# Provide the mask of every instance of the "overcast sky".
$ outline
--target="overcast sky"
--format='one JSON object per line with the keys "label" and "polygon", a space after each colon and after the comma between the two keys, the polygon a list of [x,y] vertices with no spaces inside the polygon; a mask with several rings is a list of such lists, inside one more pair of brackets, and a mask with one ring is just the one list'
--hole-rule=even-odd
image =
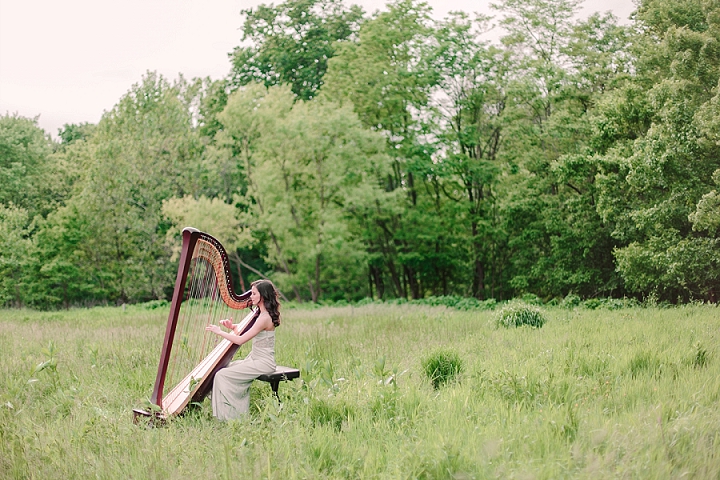
{"label": "overcast sky", "polygon": [[[0,114],[17,114],[27,117],[38,117],[38,125],[56,138],[58,129],[67,123],[96,122],[148,71],[156,71],[172,81],[181,73],[187,78],[210,76],[215,79],[225,76],[231,68],[227,54],[240,43],[241,10],[273,2],[266,0],[129,0],[111,2],[99,0],[0,0]],[[490,13],[489,5],[494,0],[429,0],[436,18],[442,18],[451,10]],[[585,0],[581,14],[585,16],[596,11],[611,11],[625,23],[635,7],[632,0]],[[384,8],[386,2],[381,0],[349,0],[370,12]]]}

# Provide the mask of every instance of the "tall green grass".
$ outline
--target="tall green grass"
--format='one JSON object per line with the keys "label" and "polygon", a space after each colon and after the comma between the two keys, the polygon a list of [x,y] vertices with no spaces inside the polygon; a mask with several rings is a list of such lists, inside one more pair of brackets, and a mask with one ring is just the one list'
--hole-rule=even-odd
{"label": "tall green grass", "polygon": [[[301,368],[302,380],[280,385],[281,404],[276,404],[266,383],[254,384],[250,415],[238,421],[220,423],[213,419],[208,401],[160,429],[132,424],[132,408],[142,406],[152,391],[168,308],[99,308],[48,313],[20,310],[0,311],[0,478],[378,478],[718,478],[720,474],[720,313],[714,306],[693,305],[676,308],[574,309],[553,307],[543,310],[547,323],[540,329],[498,327],[492,310],[458,311],[439,306],[369,305],[360,307],[284,308],[284,322],[277,332],[277,363]],[[423,361],[445,351],[463,364],[451,382],[438,383],[437,388],[423,370]]]}

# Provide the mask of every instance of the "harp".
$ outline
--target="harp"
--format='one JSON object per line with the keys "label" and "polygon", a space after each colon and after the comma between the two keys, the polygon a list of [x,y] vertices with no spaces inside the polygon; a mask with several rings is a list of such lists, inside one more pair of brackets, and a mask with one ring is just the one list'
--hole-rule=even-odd
{"label": "harp", "polygon": [[[241,310],[251,306],[250,291],[237,295],[233,289],[228,257],[225,250],[218,240],[208,234],[193,228],[185,228],[182,233],[183,240],[179,265],[154,388],[150,400],[156,413],[152,413],[139,409],[134,410],[135,421],[141,416],[154,416],[164,419],[179,414],[191,402],[201,400],[210,391],[215,373],[230,363],[239,346],[206,330],[205,326],[224,318],[235,317],[234,310]],[[256,318],[251,310],[236,326],[235,333],[241,335],[251,328]]]}

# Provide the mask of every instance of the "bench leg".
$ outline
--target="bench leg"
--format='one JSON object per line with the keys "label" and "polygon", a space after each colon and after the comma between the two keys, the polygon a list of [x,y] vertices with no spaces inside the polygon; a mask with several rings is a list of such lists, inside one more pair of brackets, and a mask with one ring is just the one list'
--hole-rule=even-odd
{"label": "bench leg", "polygon": [[280,401],[278,391],[280,380],[274,380],[270,382],[272,390],[279,403]]}

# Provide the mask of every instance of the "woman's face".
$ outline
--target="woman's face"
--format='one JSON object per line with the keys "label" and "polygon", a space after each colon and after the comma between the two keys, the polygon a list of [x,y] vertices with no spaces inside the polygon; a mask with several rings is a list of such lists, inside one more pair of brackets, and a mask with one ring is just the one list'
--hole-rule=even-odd
{"label": "woman's face", "polygon": [[257,289],[254,285],[251,289],[251,298],[250,296],[253,305],[258,306],[259,306],[262,301],[262,298]]}

